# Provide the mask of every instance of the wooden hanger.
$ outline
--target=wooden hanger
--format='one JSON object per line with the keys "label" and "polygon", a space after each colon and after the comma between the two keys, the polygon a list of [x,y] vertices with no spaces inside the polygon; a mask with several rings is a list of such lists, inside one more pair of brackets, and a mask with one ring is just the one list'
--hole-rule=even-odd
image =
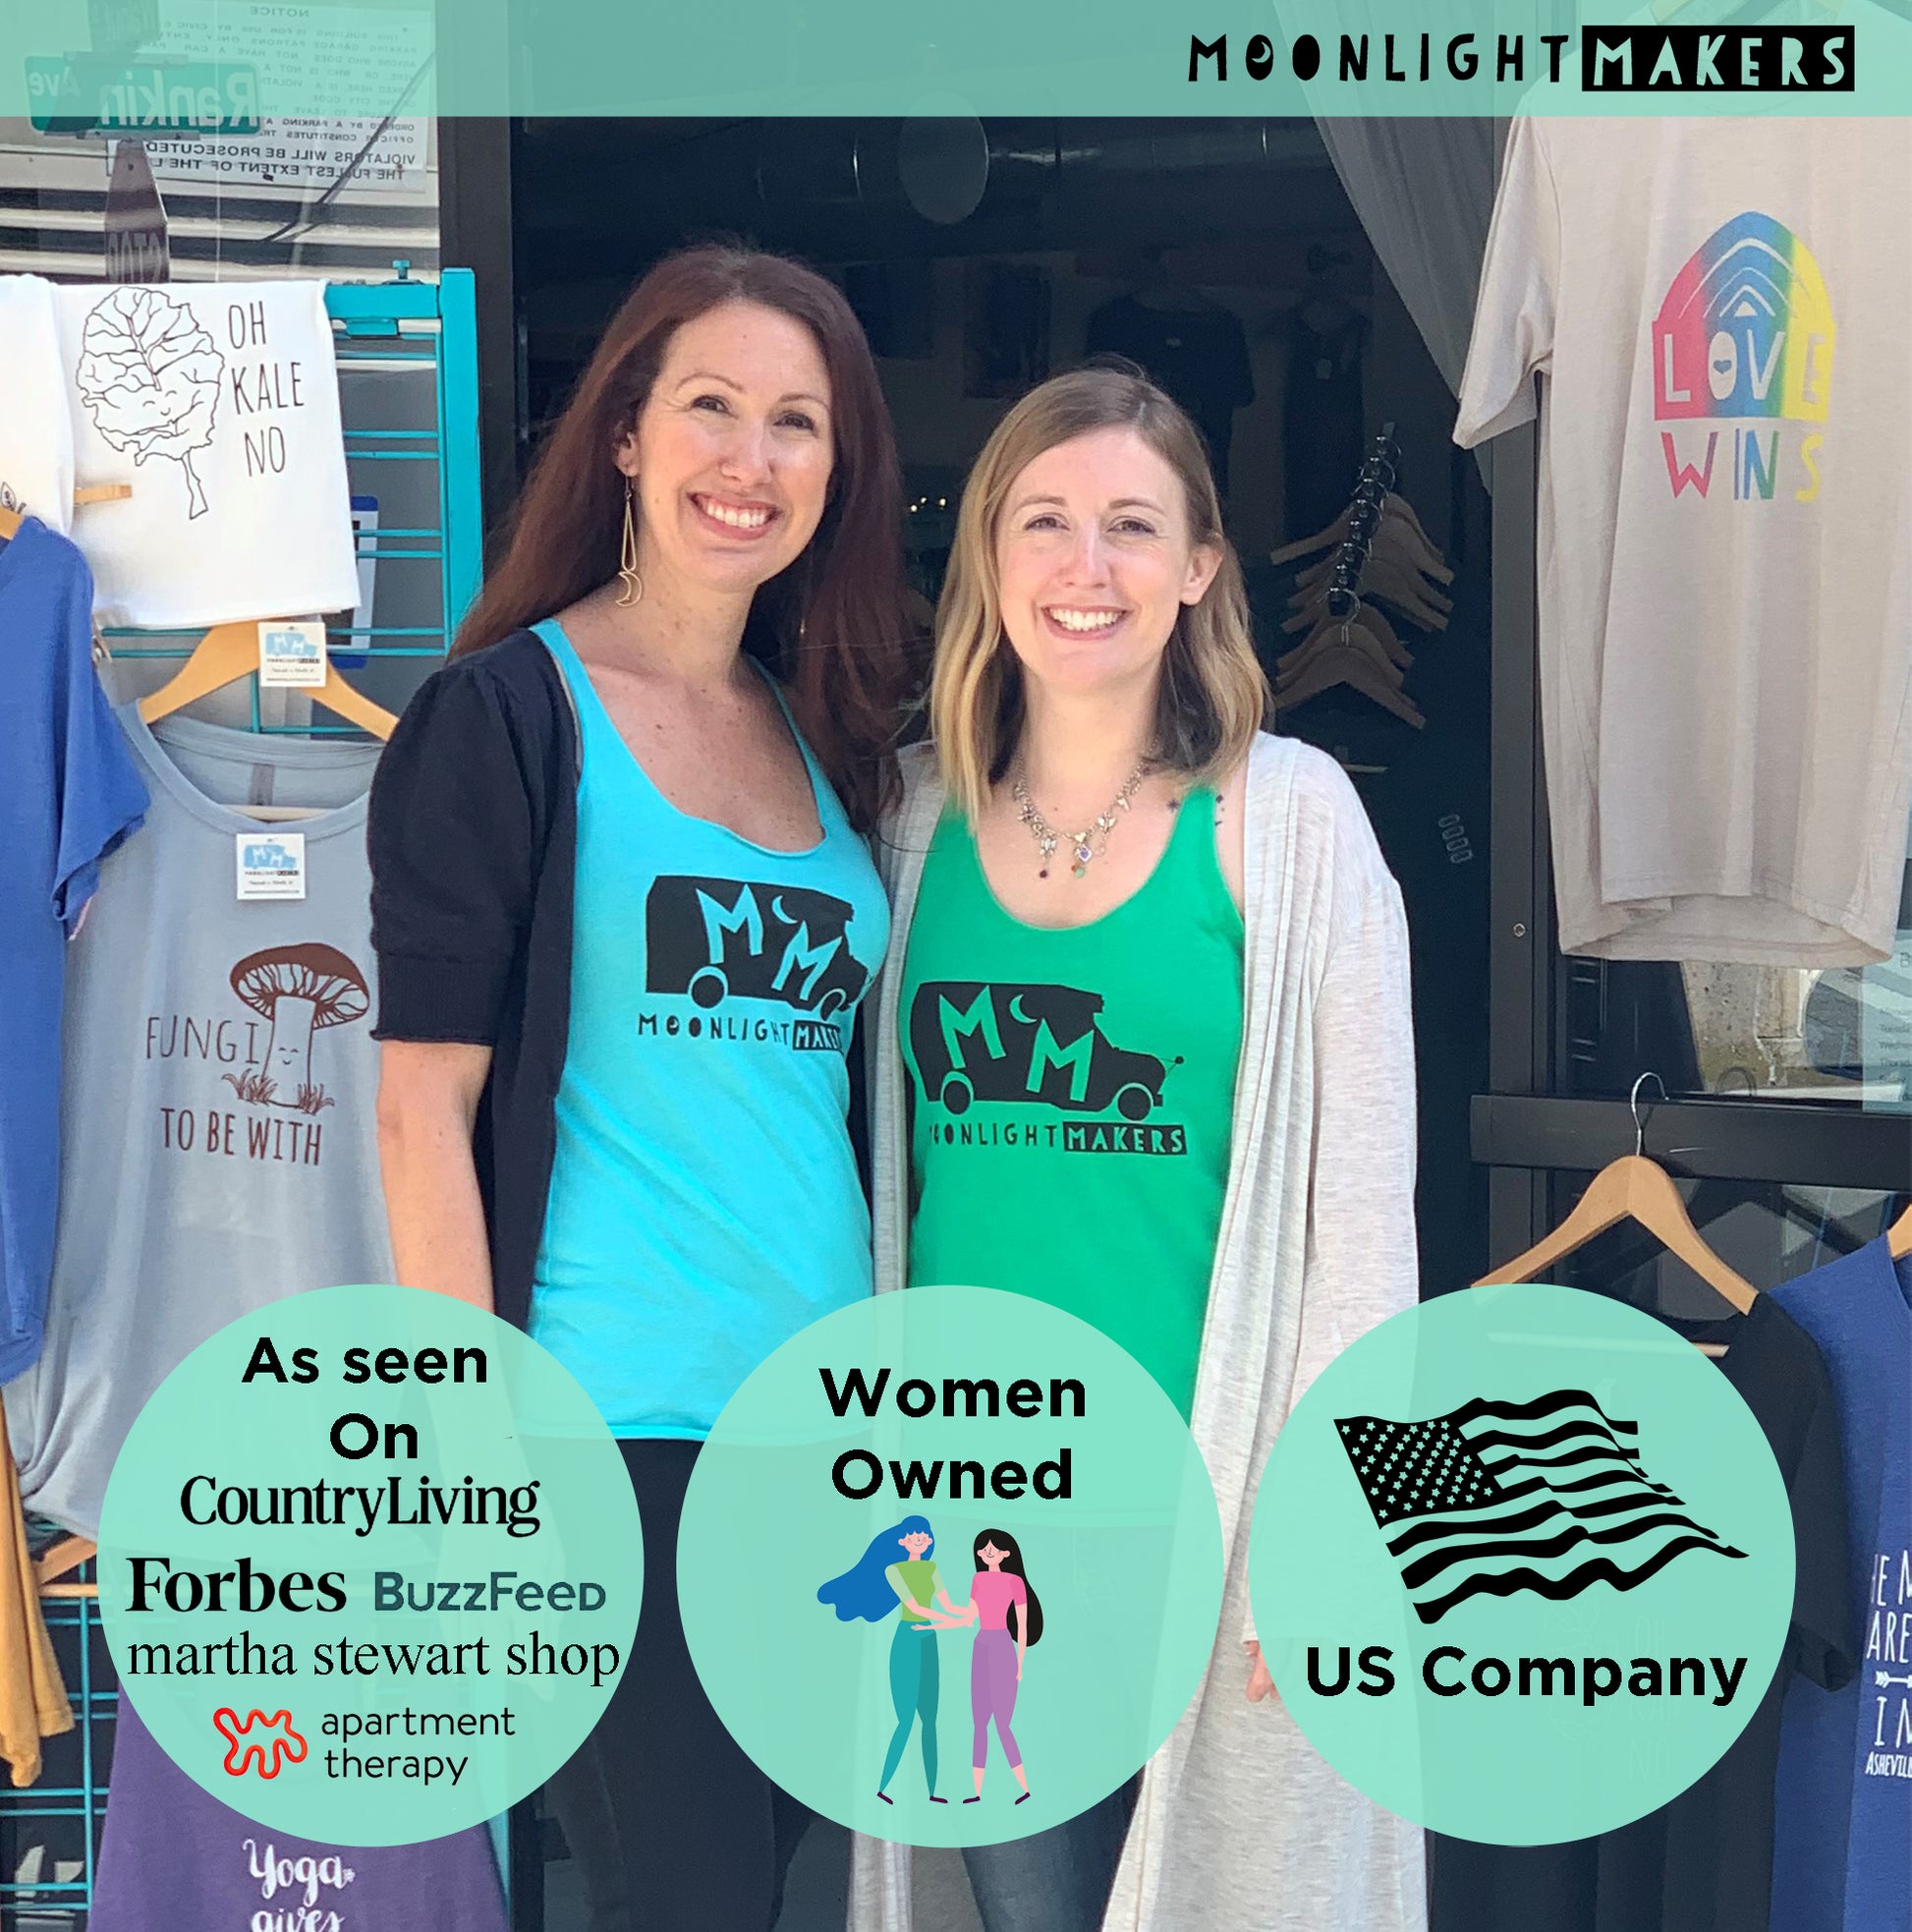
{"label": "wooden hanger", "polygon": [[1889,1229],[1887,1234],[1888,1252],[1895,1261],[1912,1254],[1912,1206],[1908,1206]]}
{"label": "wooden hanger", "polygon": [[1418,730],[1426,724],[1425,716],[1400,688],[1399,673],[1388,663],[1377,641],[1367,636],[1356,618],[1326,620],[1322,628],[1329,634],[1327,641],[1315,647],[1311,658],[1285,683],[1277,681],[1272,698],[1276,710],[1292,709],[1340,684],[1356,690]]}
{"label": "wooden hanger", "polygon": [[1304,642],[1277,659],[1273,689],[1278,693],[1288,690],[1313,663],[1328,650],[1344,643],[1370,656],[1385,682],[1397,691],[1403,688],[1405,670],[1412,662],[1402,663],[1369,625],[1371,608],[1363,603],[1343,625],[1342,620],[1325,614]]}
{"label": "wooden hanger", "polygon": [[[78,506],[128,498],[133,494],[132,485],[125,483],[110,483],[75,488],[72,501]],[[11,541],[18,534],[25,520],[24,513],[0,505],[0,540]]]}
{"label": "wooden hanger", "polygon": [[[236,622],[215,626],[202,637],[184,665],[167,683],[139,702],[139,714],[145,723],[152,723],[258,669],[259,657],[258,628],[256,622]],[[349,685],[328,658],[326,680],[307,693],[314,702],[383,742],[389,739],[397,723],[396,717]]]}
{"label": "wooden hanger", "polygon": [[[1420,628],[1432,631],[1445,630],[1452,603],[1420,570],[1376,542],[1364,560],[1359,584],[1363,597],[1386,598]],[[1298,595],[1305,595],[1331,582],[1335,560],[1324,558],[1296,577]]]}
{"label": "wooden hanger", "polygon": [[[1482,1279],[1476,1285],[1529,1281],[1567,1255],[1626,1219],[1639,1223],[1743,1315],[1752,1309],[1757,1291],[1714,1253],[1698,1232],[1666,1169],[1644,1154],[1644,1127],[1639,1108],[1640,1088],[1651,1078],[1665,1092],[1658,1074],[1645,1073],[1635,1081],[1629,1101],[1636,1128],[1636,1151],[1609,1164],[1594,1179],[1564,1222],[1541,1242]],[[1721,1344],[1702,1344],[1703,1353],[1724,1353]]]}
{"label": "wooden hanger", "polygon": [[[1405,560],[1444,585],[1452,582],[1454,576],[1437,547],[1428,537],[1411,505],[1402,497],[1389,491],[1380,500],[1380,527],[1375,542],[1394,546]],[[1339,544],[1349,537],[1352,527],[1352,506],[1329,525],[1313,536],[1270,552],[1269,562],[1278,565]]]}
{"label": "wooden hanger", "polygon": [[[1312,594],[1281,626],[1285,635],[1309,630],[1310,636],[1277,659],[1277,672],[1285,677],[1323,630],[1339,624],[1327,607],[1328,591],[1324,588]],[[1403,674],[1414,662],[1413,654],[1402,643],[1383,613],[1377,607],[1363,602],[1357,614],[1360,627],[1373,638],[1387,660]]]}
{"label": "wooden hanger", "polygon": [[38,1595],[51,1598],[96,1598],[98,1593],[96,1581],[59,1581],[97,1556],[96,1545],[91,1539],[69,1534],[49,1547],[33,1564]]}

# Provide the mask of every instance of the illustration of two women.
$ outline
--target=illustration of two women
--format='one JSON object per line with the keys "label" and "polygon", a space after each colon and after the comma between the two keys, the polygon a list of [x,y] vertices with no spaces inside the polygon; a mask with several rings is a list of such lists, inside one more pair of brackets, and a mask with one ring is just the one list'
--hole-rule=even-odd
{"label": "illustration of two women", "polygon": [[832,1606],[839,1620],[880,1621],[893,1611],[901,1611],[890,1648],[888,1674],[895,1722],[876,1792],[884,1802],[914,1727],[921,1724],[920,1746],[930,1802],[947,1803],[935,1790],[938,1767],[936,1730],[940,1676],[936,1630],[977,1627],[971,1670],[974,1794],[963,1802],[980,1802],[986,1761],[988,1725],[992,1722],[1021,1791],[1017,1805],[1031,1795],[1011,1723],[1027,1649],[1041,1636],[1040,1602],[1028,1583],[1019,1546],[1008,1532],[985,1528],[973,1542],[974,1574],[965,1603],[953,1604],[930,1558],[935,1538],[926,1517],[910,1516],[873,1538],[856,1566],[818,1588],[818,1600]]}

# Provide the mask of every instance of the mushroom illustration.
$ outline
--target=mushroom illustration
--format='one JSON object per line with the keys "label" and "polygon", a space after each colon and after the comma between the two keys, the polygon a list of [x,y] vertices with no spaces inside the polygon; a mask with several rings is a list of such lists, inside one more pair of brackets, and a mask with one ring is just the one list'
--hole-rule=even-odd
{"label": "mushroom illustration", "polygon": [[244,958],[231,970],[231,986],[241,1000],[271,1022],[261,1096],[271,1105],[300,1108],[310,1092],[310,1050],[313,1031],[358,1020],[368,1011],[368,989],[360,971],[346,955],[328,944],[313,942],[265,949]]}

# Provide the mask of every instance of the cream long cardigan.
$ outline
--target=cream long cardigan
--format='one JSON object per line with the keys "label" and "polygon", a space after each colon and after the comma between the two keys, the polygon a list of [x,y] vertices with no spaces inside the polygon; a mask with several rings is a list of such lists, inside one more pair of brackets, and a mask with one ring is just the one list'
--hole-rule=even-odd
{"label": "cream long cardigan", "polygon": [[[1316,1375],[1345,1345],[1418,1297],[1414,1218],[1415,1091],[1407,939],[1401,900],[1354,789],[1333,760],[1300,743],[1261,734],[1250,753],[1245,809],[1245,1011],[1226,1189],[1191,1422],[1217,1494],[1227,1565],[1220,1628],[1205,1679],[1168,1741],[1148,1764],[1104,1924],[1105,1932],[1425,1932],[1423,1834],[1356,1793],[1316,1754],[1282,1706],[1246,1702],[1249,1535],[1257,1485],[1278,1429]],[[922,747],[905,756],[905,797],[878,841],[894,935],[878,989],[871,1045],[876,1289],[895,1290],[907,1283],[909,1148],[897,1020],[908,935],[925,854],[945,798],[930,755]],[[856,1838],[850,1932],[912,1932],[909,1847]]]}

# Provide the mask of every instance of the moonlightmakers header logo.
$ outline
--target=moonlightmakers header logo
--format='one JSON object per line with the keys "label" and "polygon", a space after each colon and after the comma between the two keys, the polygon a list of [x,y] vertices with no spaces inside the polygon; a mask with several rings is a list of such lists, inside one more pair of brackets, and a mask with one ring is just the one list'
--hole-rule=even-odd
{"label": "moonlightmakers header logo", "polygon": [[1584,93],[1748,93],[1771,94],[1842,93],[1855,91],[1855,29],[1850,26],[1715,28],[1589,25],[1575,34],[1384,32],[1300,33],[1285,45],[1265,32],[1190,34],[1187,75],[1190,85],[1263,82],[1281,75],[1312,85],[1359,85],[1374,82],[1409,87],[1417,85],[1575,85]]}

